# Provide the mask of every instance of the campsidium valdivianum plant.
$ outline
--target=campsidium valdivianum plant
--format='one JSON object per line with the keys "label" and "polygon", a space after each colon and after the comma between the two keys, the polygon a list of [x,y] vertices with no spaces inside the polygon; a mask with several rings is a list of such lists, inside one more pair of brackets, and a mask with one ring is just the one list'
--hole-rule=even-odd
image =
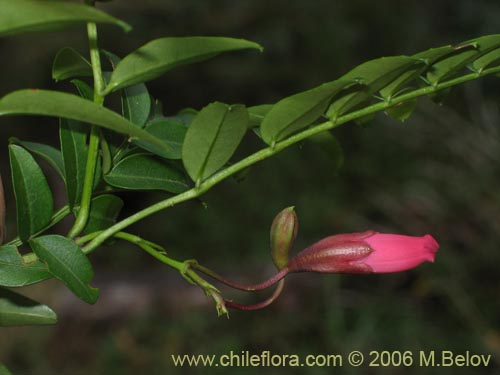
{"label": "campsidium valdivianum plant", "polygon": [[[435,97],[457,85],[500,72],[500,35],[481,36],[461,43],[434,48],[408,56],[388,56],[365,62],[335,80],[284,98],[275,103],[249,106],[215,101],[195,110],[187,109],[177,114],[163,114],[147,90],[147,82],[174,72],[175,68],[243,50],[262,52],[264,48],[255,42],[229,37],[164,37],[152,40],[126,55],[119,57],[99,45],[98,24],[110,24],[130,33],[129,24],[98,9],[92,0],[81,3],[61,1],[0,0],[0,38],[12,38],[21,33],[61,30],[76,25],[87,28],[88,52],[82,54],[69,47],[61,48],[53,60],[52,77],[56,81],[67,80],[75,87],[72,92],[51,91],[40,88],[21,88],[0,98],[0,116],[49,116],[59,129],[60,149],[36,142],[12,138],[9,142],[10,167],[17,214],[17,237],[5,238],[5,208],[2,189],[0,196],[0,326],[49,324],[56,323],[56,314],[49,307],[15,293],[12,289],[57,278],[78,297],[91,305],[98,299],[99,291],[91,286],[93,271],[88,255],[106,246],[110,239],[127,241],[176,271],[190,283],[200,288],[214,300],[219,315],[227,314],[229,308],[248,310],[263,308],[278,298],[287,275],[294,272],[379,273],[403,271],[434,259],[439,244],[429,235],[419,237],[369,232],[331,235],[294,255],[289,257],[298,229],[298,217],[291,206],[279,213],[272,224],[270,240],[272,258],[277,268],[276,275],[258,284],[244,285],[228,280],[193,260],[177,260],[174,249],[167,254],[162,246],[129,231],[130,226],[160,211],[199,197],[225,179],[289,147],[321,133],[334,140],[331,130],[344,124],[360,121],[381,112],[404,122],[411,115],[419,97]],[[161,190],[169,193],[167,197],[125,218],[119,215],[124,203],[118,193],[124,190]],[[248,305],[226,300],[216,283],[251,292],[276,285],[269,299]],[[67,199],[63,207],[54,207],[53,194],[38,163],[41,158],[49,163],[64,182]],[[236,161],[233,155],[247,133],[254,133],[262,142],[259,150]],[[66,233],[53,234],[53,227],[65,218],[72,218],[72,228]],[[118,113],[106,107],[108,96],[121,96],[122,112]],[[103,71],[103,66],[112,66],[112,72]]]}

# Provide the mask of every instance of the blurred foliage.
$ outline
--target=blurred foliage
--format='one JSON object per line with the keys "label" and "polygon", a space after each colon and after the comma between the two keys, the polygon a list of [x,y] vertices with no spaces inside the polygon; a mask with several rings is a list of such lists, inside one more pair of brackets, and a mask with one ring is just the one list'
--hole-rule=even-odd
{"label": "blurred foliage", "polygon": [[[55,283],[29,289],[25,293],[62,309],[59,325],[46,328],[10,328],[0,332],[0,358],[17,374],[120,374],[209,373],[210,369],[174,369],[169,355],[173,353],[204,354],[269,350],[273,353],[304,354],[346,353],[350,350],[448,350],[492,354],[497,364],[476,373],[498,373],[500,357],[500,281],[498,275],[500,231],[500,123],[498,79],[491,78],[456,89],[441,107],[429,101],[419,102],[415,115],[403,125],[381,115],[364,127],[348,124],[334,131],[345,153],[344,166],[336,172],[335,163],[309,141],[251,169],[243,182],[227,181],[205,195],[202,202],[187,203],[161,213],[133,227],[134,231],[165,245],[172,257],[197,258],[201,263],[238,279],[258,282],[274,272],[268,248],[268,229],[275,214],[285,207],[295,204],[300,222],[296,250],[332,233],[370,230],[417,235],[431,233],[442,244],[434,265],[426,264],[408,273],[385,275],[291,275],[282,297],[271,308],[255,313],[233,312],[230,319],[217,319],[210,301],[204,301],[201,291],[185,286],[177,275],[136,250],[120,243],[97,252],[90,258],[97,267],[96,287],[115,282],[126,308],[110,316],[93,313],[117,301],[104,292],[97,306],[76,305],[79,313],[63,307],[74,303],[73,297],[60,292]],[[250,104],[270,103],[295,92],[335,78],[362,61],[385,55],[406,54],[498,31],[499,8],[497,2],[457,0],[435,1],[272,1],[118,0],[98,5],[134,25],[134,31],[127,36],[105,25],[100,30],[102,47],[122,56],[151,38],[169,35],[220,35],[246,38],[263,44],[266,52],[236,54],[176,71],[147,86],[169,114],[187,106],[198,108],[214,100]],[[50,80],[50,63],[58,48],[70,45],[82,53],[87,50],[83,28],[68,32],[24,36],[0,40],[2,72],[0,94],[24,87],[55,87]],[[0,167],[7,182],[6,146],[9,135],[30,141],[43,140],[57,144],[57,128],[51,120],[36,118],[0,119]],[[123,195],[129,213],[160,198],[129,193]],[[242,154],[260,145],[249,133]],[[392,369],[392,373],[419,374],[420,367]],[[384,369],[370,371],[342,368],[345,373],[387,373]],[[435,373],[471,373],[471,369],[450,368]],[[334,373],[328,368],[310,368],[308,374]],[[291,373],[292,369],[258,369],[267,373]],[[236,373],[255,373],[254,369],[231,369]],[[250,300],[250,296],[234,294],[234,298]],[[57,176],[52,176],[51,183],[57,186]],[[9,220],[10,234],[16,224]],[[148,292],[157,296],[148,301]]]}

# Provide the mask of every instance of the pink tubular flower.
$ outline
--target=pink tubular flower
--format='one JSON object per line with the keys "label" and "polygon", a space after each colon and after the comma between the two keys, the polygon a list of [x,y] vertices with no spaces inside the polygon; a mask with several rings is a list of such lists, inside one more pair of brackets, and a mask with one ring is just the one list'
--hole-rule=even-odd
{"label": "pink tubular flower", "polygon": [[387,273],[403,271],[416,267],[425,261],[433,262],[439,245],[432,236],[415,237],[391,234],[383,234],[372,231],[366,232],[336,235],[328,237],[312,245],[299,253],[293,258],[289,260],[287,267],[288,272],[299,272],[304,271],[346,273]]}

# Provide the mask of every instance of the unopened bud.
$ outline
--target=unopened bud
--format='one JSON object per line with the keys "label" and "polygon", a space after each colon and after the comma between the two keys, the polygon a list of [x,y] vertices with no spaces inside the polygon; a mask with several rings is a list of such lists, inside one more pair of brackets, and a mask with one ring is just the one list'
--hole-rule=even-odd
{"label": "unopened bud", "polygon": [[404,271],[415,267],[426,261],[433,262],[439,245],[432,236],[415,237],[395,234],[384,234],[372,231],[335,235],[319,241],[302,251],[289,261],[287,268],[289,272],[301,272],[305,271],[312,272],[341,273],[387,273]]}
{"label": "unopened bud", "polygon": [[290,251],[294,243],[298,229],[298,219],[293,206],[284,209],[277,215],[273,221],[270,232],[270,236],[271,254],[274,262],[277,268],[281,269],[287,265]]}

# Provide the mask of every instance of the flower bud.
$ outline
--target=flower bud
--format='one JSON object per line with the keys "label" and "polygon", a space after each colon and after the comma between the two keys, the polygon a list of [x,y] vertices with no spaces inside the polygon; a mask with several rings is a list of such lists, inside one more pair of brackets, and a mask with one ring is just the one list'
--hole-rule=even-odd
{"label": "flower bud", "polygon": [[287,265],[288,272],[302,272],[300,271],[347,273],[387,273],[403,271],[416,267],[425,261],[433,262],[439,245],[432,236],[415,237],[391,234],[383,234],[372,231],[366,232],[336,235],[325,238],[302,251],[289,261]]}
{"label": "flower bud", "polygon": [[270,232],[271,255],[277,268],[280,269],[287,265],[289,252],[293,245],[298,231],[298,219],[293,206],[284,209],[277,215],[273,221]]}

